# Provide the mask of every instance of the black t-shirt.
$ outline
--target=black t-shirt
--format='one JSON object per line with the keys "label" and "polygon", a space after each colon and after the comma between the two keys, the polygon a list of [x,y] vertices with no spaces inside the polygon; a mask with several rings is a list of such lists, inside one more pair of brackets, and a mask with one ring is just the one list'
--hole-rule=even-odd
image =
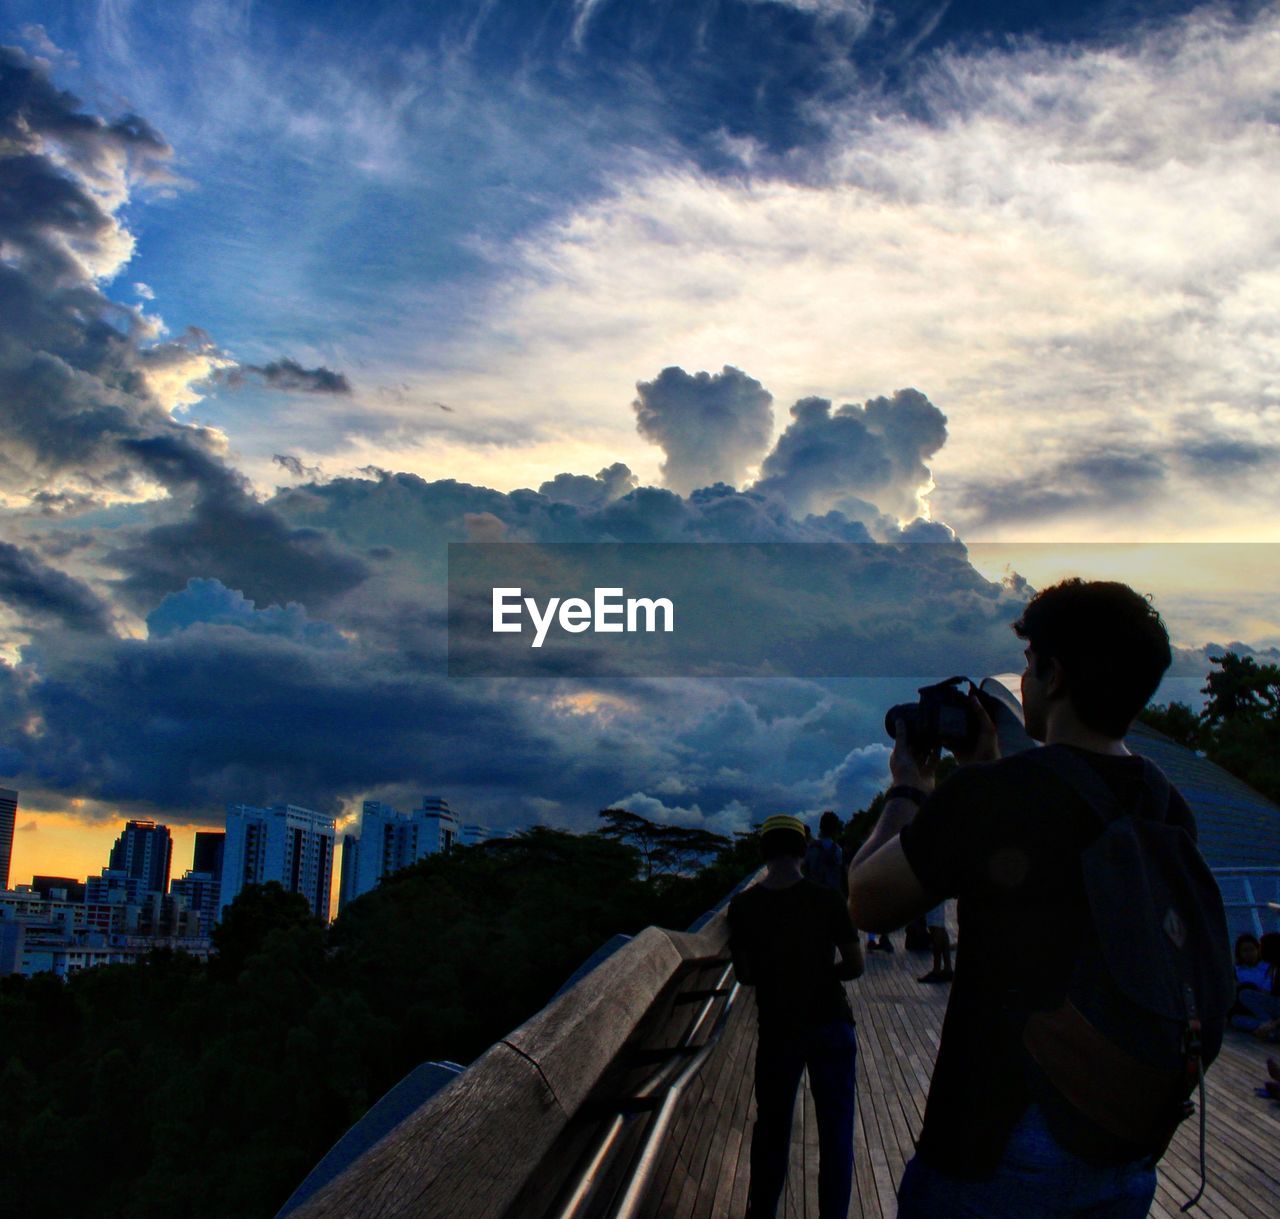
{"label": "black t-shirt", "polygon": [[835,954],[837,946],[852,943],[857,937],[842,894],[803,879],[783,889],[771,889],[758,884],[733,897],[729,907],[730,945],[739,980],[755,986],[760,1028],[769,1031],[814,1027],[839,1021],[854,1022],[844,987],[836,975]]}
{"label": "black t-shirt", "polygon": [[[1057,1007],[1063,1000],[1085,937],[1094,935],[1078,852],[1101,832],[1101,822],[1087,806],[1025,754],[959,769],[930,796],[899,838],[905,855],[921,886],[936,897],[958,897],[959,946],[956,970],[919,1144],[920,1154],[938,1169],[964,1177],[988,1176],[997,1167],[1010,1132],[1031,1101],[1034,1077],[1020,1043],[1021,1018],[1028,1010]],[[1143,759],[1074,750],[1102,776],[1126,810],[1140,806],[1144,788]],[[1171,788],[1166,820],[1196,836],[1194,819],[1183,797]]]}

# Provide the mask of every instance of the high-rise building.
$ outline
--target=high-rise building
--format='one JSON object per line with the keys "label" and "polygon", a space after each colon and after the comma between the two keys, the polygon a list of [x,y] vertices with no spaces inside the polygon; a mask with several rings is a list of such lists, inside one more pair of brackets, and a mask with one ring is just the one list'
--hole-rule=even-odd
{"label": "high-rise building", "polygon": [[265,808],[236,804],[228,805],[218,918],[247,885],[277,882],[288,891],[304,895],[315,916],[328,921],[335,831],[333,817],[294,805],[278,805]]}
{"label": "high-rise building", "polygon": [[192,871],[211,875],[221,877],[226,837],[225,832],[213,831],[199,831],[195,833]]}
{"label": "high-rise building", "polygon": [[404,813],[378,801],[365,801],[362,809],[360,837],[345,834],[339,902],[340,910],[352,899],[370,891],[385,877],[410,865],[427,855],[447,851],[462,839],[463,829],[444,798],[429,796],[423,799],[422,807],[409,813]]}
{"label": "high-rise building", "polygon": [[192,867],[180,878],[171,882],[171,893],[183,899],[188,909],[198,914],[200,935],[209,935],[218,917],[220,906],[220,891],[226,836],[225,832],[198,831],[195,836]]}
{"label": "high-rise building", "polygon": [[168,827],[152,821],[130,820],[126,824],[123,832],[116,841],[109,856],[108,868],[144,880],[143,891],[165,894],[169,885],[172,851],[172,840]]}
{"label": "high-rise building", "polygon": [[457,818],[443,798],[425,795],[421,808],[411,815],[422,822],[424,845],[421,854],[447,852],[458,840],[460,826]]}
{"label": "high-rise building", "polygon": [[356,872],[358,863],[360,840],[358,835],[349,832],[343,834],[341,857],[338,908],[340,912],[345,908],[346,904],[356,896]]}
{"label": "high-rise building", "polygon": [[7,890],[9,883],[18,798],[19,793],[15,790],[0,787],[0,889]]}
{"label": "high-rise building", "polygon": [[99,876],[87,878],[86,897],[88,902],[133,905],[147,902],[152,895],[164,896],[168,891],[172,851],[172,841],[168,827],[149,820],[129,820],[111,850],[108,863]]}

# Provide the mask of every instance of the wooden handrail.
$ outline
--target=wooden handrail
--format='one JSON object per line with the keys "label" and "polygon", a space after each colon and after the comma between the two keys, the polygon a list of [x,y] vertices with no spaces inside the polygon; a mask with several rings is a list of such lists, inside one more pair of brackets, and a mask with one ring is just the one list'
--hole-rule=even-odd
{"label": "wooden handrail", "polygon": [[526,1181],[677,971],[690,962],[724,956],[729,933],[722,909],[696,934],[648,927],[537,1014],[483,1054],[470,1067],[293,1212],[289,1219],[316,1219],[339,1216],[343,1219],[499,1219],[508,1211]]}

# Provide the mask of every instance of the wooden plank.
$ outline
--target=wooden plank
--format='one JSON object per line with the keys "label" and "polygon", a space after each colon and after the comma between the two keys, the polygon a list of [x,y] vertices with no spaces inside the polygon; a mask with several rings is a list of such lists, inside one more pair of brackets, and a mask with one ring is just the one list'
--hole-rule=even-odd
{"label": "wooden plank", "polygon": [[[927,968],[928,958],[900,951],[889,957],[872,953],[865,975],[850,986],[850,996],[858,1026],[859,1054],[854,1177],[850,1214],[861,1219],[895,1219],[897,1184],[919,1133],[949,988],[918,984],[915,977]],[[1210,1183],[1199,1211],[1207,1219],[1272,1219],[1280,1210],[1280,1108],[1252,1094],[1265,1076],[1266,1047],[1232,1032],[1208,1079],[1208,1156]],[[754,1116],[752,1089],[755,1013],[752,993],[746,989],[722,1040],[723,1063],[715,1064],[714,1085],[702,1115],[690,1115],[688,1136],[700,1119],[692,1148],[707,1147],[690,1211],[674,1210],[688,1198],[682,1191],[662,1214],[680,1219],[742,1219],[749,1178],[749,1145]],[[816,1214],[816,1135],[810,1098],[804,1089],[797,1103],[788,1184],[779,1213],[786,1219],[801,1219]],[[1181,1127],[1159,1171],[1159,1186],[1151,1214],[1158,1219],[1181,1219],[1178,1207],[1198,1186],[1197,1127],[1194,1120]]]}
{"label": "wooden plank", "polygon": [[[717,1078],[715,1090],[716,1117],[699,1178],[699,1193],[694,1205],[688,1213],[690,1219],[718,1219],[724,1212],[715,1208],[715,1199],[726,1197],[727,1191],[721,1188],[721,1180],[725,1176],[724,1167],[732,1145],[732,1155],[736,1161],[738,1143],[733,1140],[741,1138],[741,1128],[734,1129],[734,1114],[739,1102],[744,1062],[751,1077],[755,1071],[750,1052],[752,1039],[739,1033],[732,1041],[725,1045],[723,1070]],[[727,1039],[730,1031],[726,1026],[725,1035]]]}

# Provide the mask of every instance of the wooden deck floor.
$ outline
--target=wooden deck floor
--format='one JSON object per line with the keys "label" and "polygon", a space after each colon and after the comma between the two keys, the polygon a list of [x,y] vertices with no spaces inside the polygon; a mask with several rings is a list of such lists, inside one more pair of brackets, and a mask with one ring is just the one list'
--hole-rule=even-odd
{"label": "wooden deck floor", "polygon": [[[857,1130],[854,1191],[849,1215],[862,1219],[896,1216],[895,1188],[919,1130],[949,987],[921,985],[914,979],[928,967],[928,956],[900,950],[892,956],[870,953],[866,974],[849,988],[859,1035]],[[641,1213],[649,1219],[738,1219],[745,1211],[750,1133],[754,1117],[752,1082],[756,1012],[750,988],[742,989],[718,1047],[687,1090],[654,1174],[655,1184]],[[1280,1214],[1280,1106],[1254,1094],[1265,1074],[1266,1047],[1243,1034],[1232,1033],[1209,1075],[1207,1150],[1209,1184],[1197,1211],[1207,1219],[1273,1219]],[[781,1215],[788,1219],[817,1219],[817,1142],[808,1090],[802,1086],[794,1123],[790,1171]],[[1177,1219],[1180,1205],[1197,1186],[1198,1125],[1194,1119],[1184,1124],[1160,1167],[1160,1184],[1151,1213],[1159,1219]]]}

